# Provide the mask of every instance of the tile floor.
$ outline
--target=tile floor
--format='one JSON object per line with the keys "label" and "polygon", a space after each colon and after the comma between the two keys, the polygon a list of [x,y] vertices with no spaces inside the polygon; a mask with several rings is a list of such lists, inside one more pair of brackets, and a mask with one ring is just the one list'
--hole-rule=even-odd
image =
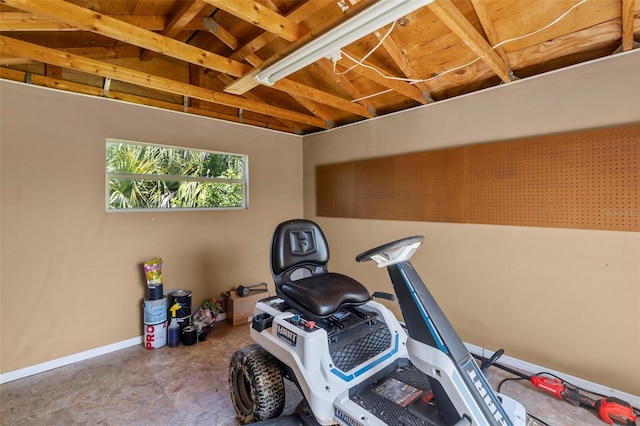
{"label": "tile floor", "polygon": [[[227,371],[230,358],[235,350],[251,343],[247,325],[230,326],[225,320],[217,323],[206,341],[191,346],[165,347],[155,350],[146,350],[140,345],[11,382],[0,385],[0,425],[208,425],[239,425],[228,394]],[[502,392],[521,402],[530,413],[551,425],[605,425],[592,411],[572,405],[536,390],[524,381],[512,381],[503,385]],[[294,385],[287,385],[285,413],[290,413],[302,398]],[[488,378],[494,387],[501,379],[512,375],[492,367]]]}

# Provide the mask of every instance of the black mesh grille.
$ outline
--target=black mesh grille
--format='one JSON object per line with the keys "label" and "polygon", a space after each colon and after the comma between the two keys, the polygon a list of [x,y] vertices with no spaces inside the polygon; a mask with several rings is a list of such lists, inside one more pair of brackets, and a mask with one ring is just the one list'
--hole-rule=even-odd
{"label": "black mesh grille", "polygon": [[356,340],[350,344],[334,350],[331,355],[334,365],[339,369],[346,372],[368,360],[391,347],[391,334],[387,327],[382,327],[360,339]]}

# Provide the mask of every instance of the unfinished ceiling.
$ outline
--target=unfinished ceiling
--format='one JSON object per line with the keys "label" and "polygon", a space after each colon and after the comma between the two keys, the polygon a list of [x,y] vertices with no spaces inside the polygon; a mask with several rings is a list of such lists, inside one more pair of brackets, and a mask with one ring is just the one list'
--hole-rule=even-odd
{"label": "unfinished ceiling", "polygon": [[[341,60],[322,59],[269,86],[250,84],[254,73],[376,2],[371,0],[66,0],[0,0],[0,78],[163,108],[284,131],[306,134],[438,101],[635,48],[640,34],[640,0],[436,0],[343,48]],[[243,83],[247,90],[236,90]]]}

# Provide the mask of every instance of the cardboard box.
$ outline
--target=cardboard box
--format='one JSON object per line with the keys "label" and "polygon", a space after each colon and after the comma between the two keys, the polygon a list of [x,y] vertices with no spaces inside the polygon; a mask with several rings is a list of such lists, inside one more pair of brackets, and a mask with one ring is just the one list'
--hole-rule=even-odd
{"label": "cardboard box", "polygon": [[239,296],[234,289],[227,299],[226,316],[229,322],[233,325],[243,324],[248,322],[252,319],[256,302],[261,299],[269,297],[269,292],[253,292],[246,296],[242,297]]}

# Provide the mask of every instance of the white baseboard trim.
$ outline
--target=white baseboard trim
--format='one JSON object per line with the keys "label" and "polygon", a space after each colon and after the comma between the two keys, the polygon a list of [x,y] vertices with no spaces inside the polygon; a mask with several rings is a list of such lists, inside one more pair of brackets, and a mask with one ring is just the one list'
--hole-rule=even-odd
{"label": "white baseboard trim", "polygon": [[[0,384],[2,384],[54,369],[99,356],[137,345],[142,345],[143,340],[143,336],[139,336],[133,338],[107,345],[67,356],[42,363],[1,374],[0,375]],[[221,313],[217,318],[216,321],[224,320],[226,317],[225,313]]]}
{"label": "white baseboard trim", "polygon": [[140,344],[141,345],[143,339],[141,335],[133,338],[100,347],[67,356],[42,363],[16,370],[5,373],[0,375],[0,384],[16,380],[57,368],[95,357]]}
{"label": "white baseboard trim", "polygon": [[[142,344],[143,336],[133,338],[100,347],[31,366],[1,374],[0,375],[0,384],[6,383],[57,368],[137,345]],[[636,408],[640,407],[640,396],[627,393],[544,367],[504,355],[499,360],[500,364],[522,371],[526,374],[536,374],[543,371],[551,373],[581,388],[595,393],[618,398],[629,403]],[[491,357],[494,352],[472,344],[464,343],[471,354],[487,358]],[[226,319],[225,313],[221,313],[215,321],[220,321]]]}
{"label": "white baseboard trim", "polygon": [[[636,408],[640,408],[640,396],[631,394],[604,386],[596,383],[547,368],[511,357],[503,354],[496,363],[521,371],[526,374],[530,375],[542,372],[547,372],[556,375],[566,381],[584,390],[610,397],[615,397],[627,402]],[[470,353],[485,358],[490,358],[494,352],[472,344],[464,343]]]}

